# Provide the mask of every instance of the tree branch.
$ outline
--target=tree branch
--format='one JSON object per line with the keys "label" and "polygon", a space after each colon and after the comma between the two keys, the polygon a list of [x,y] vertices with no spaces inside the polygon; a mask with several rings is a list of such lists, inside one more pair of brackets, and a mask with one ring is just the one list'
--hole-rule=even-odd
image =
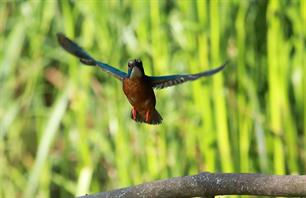
{"label": "tree branch", "polygon": [[103,192],[92,195],[85,195],[78,198],[98,198],[121,197],[129,198],[130,197],[134,198],[139,197],[185,197],[204,196],[227,195],[250,195],[273,196],[295,196],[297,197],[306,196],[306,175],[300,176],[288,176],[290,175],[282,176],[274,175],[252,174],[230,174],[218,173],[214,174],[205,172],[197,175],[171,178],[169,179],[155,181],[130,187],[115,190],[107,192]]}

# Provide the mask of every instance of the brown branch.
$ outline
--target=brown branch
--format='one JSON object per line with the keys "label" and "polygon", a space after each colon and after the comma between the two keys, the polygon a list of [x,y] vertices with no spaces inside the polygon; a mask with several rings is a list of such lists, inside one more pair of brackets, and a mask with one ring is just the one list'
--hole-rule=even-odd
{"label": "brown branch", "polygon": [[119,189],[107,192],[103,192],[92,195],[85,195],[78,198],[99,198],[122,197],[128,198],[145,197],[188,197],[201,196],[230,195],[250,195],[273,196],[283,196],[287,197],[294,196],[299,197],[306,196],[306,175],[300,176],[288,176],[290,175],[282,176],[274,175],[252,174],[229,174],[219,173],[215,174],[209,173],[200,173],[200,174],[192,176],[177,177],[163,180],[156,181],[126,188]]}

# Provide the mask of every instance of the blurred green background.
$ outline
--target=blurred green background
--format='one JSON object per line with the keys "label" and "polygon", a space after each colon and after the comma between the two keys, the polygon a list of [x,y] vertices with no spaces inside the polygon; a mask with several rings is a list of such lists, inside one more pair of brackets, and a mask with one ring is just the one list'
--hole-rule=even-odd
{"label": "blurred green background", "polygon": [[[0,197],[71,197],[88,193],[103,191],[170,177],[194,174],[204,171],[219,172],[248,172],[276,174],[306,174],[306,127],[305,92],[306,0],[252,0],[248,1],[230,0],[181,0],[95,1],[91,0],[71,1],[5,1],[0,1]],[[212,77],[174,87],[156,91],[158,110],[164,119],[163,125],[153,126],[136,123],[130,119],[130,106],[122,91],[120,82],[97,68],[82,66],[79,61],[61,49],[56,40],[56,32],[62,32],[77,42],[96,58],[126,71],[128,59],[142,58],[147,75],[160,75],[180,73],[192,73],[217,67],[229,59],[229,65],[224,71]]]}

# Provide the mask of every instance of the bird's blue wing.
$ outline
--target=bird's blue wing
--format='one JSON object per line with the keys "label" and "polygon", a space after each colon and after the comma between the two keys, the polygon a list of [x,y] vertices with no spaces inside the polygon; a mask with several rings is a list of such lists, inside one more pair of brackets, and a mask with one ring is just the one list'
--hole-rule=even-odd
{"label": "bird's blue wing", "polygon": [[63,34],[61,33],[57,33],[57,38],[59,43],[66,51],[79,58],[82,63],[88,65],[94,66],[98,66],[103,70],[108,73],[120,80],[122,81],[123,79],[127,77],[127,74],[124,72],[109,65],[99,61],[97,61],[85,52],[86,51],[77,44],[68,38]]}
{"label": "bird's blue wing", "polygon": [[222,65],[221,66],[214,69],[198,73],[194,74],[177,75],[159,76],[150,76],[148,77],[151,83],[152,87],[153,88],[160,89],[172,86],[183,83],[189,81],[195,80],[199,78],[204,77],[210,76],[222,70],[223,70],[226,65],[226,63]]}
{"label": "bird's blue wing", "polygon": [[116,68],[102,62],[96,61],[96,65],[100,67],[101,69],[117,78],[122,81],[123,79],[127,78],[127,73],[124,72],[118,69],[116,69]]}

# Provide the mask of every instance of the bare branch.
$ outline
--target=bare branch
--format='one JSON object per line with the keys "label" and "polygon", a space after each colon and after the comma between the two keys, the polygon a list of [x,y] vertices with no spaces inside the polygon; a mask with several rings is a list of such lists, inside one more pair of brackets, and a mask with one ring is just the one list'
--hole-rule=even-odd
{"label": "bare branch", "polygon": [[145,197],[184,197],[205,196],[207,197],[217,195],[250,195],[273,196],[284,196],[288,197],[293,196],[299,197],[306,196],[306,175],[300,176],[288,176],[290,175],[282,176],[274,175],[252,174],[229,174],[219,173],[215,174],[209,173],[200,173],[200,174],[192,176],[177,177],[163,180],[156,181],[126,188],[119,189],[112,191],[99,193],[92,195],[85,195],[78,198],[99,198],[122,197],[128,198]]}

